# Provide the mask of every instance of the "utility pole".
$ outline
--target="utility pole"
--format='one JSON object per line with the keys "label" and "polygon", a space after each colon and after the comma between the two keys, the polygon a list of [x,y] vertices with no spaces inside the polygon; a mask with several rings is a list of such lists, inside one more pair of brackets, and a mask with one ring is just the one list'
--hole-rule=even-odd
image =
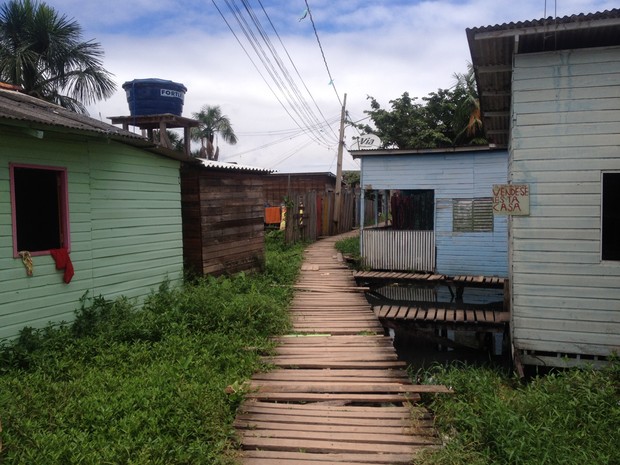
{"label": "utility pole", "polygon": [[339,140],[337,158],[337,171],[336,176],[335,197],[333,221],[337,227],[339,222],[341,207],[342,166],[344,143],[344,131],[346,115],[346,103],[347,95],[345,92],[341,113]]}

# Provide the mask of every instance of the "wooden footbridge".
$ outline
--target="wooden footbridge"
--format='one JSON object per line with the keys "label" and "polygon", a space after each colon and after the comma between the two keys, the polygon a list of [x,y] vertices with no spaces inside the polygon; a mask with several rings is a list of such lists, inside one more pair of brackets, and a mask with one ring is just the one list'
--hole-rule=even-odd
{"label": "wooden footbridge", "polygon": [[334,243],[339,237],[318,241],[307,249],[291,310],[294,334],[279,338],[276,353],[266,361],[274,365],[274,370],[253,376],[247,398],[238,411],[236,426],[242,447],[241,463],[245,465],[272,465],[387,464],[410,463],[415,454],[423,448],[438,447],[440,442],[428,411],[416,404],[422,393],[450,392],[445,386],[413,385],[407,376],[405,363],[398,360],[391,343],[345,264],[334,249]]}

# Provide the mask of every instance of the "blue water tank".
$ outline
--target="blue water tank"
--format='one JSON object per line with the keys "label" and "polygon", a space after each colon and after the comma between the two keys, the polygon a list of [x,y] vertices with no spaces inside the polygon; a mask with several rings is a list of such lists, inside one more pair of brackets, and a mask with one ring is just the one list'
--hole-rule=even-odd
{"label": "blue water tank", "polygon": [[185,93],[188,89],[182,84],[167,80],[149,78],[151,79],[136,79],[132,81],[125,82],[122,87],[126,92],[127,99],[129,106],[131,116],[140,116],[171,113],[180,117],[182,113]]}

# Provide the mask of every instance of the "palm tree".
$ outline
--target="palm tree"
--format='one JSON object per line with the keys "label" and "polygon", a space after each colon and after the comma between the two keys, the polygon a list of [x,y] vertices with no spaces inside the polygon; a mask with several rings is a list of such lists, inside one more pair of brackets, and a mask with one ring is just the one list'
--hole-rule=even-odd
{"label": "palm tree", "polygon": [[232,145],[236,144],[238,140],[235,134],[228,116],[222,114],[221,108],[217,106],[204,105],[199,112],[193,113],[193,118],[200,121],[200,126],[192,129],[191,136],[193,140],[201,142],[200,154],[202,158],[206,158],[210,160],[218,160],[219,156],[219,148],[214,143],[216,135],[220,135],[224,141]]}
{"label": "palm tree", "polygon": [[484,144],[488,142],[484,138],[483,125],[481,117],[481,113],[473,65],[468,62],[468,69],[466,73],[456,73],[453,75],[456,81],[454,95],[457,105],[454,124],[457,131],[455,143],[459,142],[475,145]]}
{"label": "palm tree", "polygon": [[81,27],[76,21],[60,15],[52,8],[35,0],[12,0],[0,6],[0,80],[22,87],[25,93],[57,104],[80,113],[87,113],[85,105],[111,96],[116,87],[111,74],[102,67],[101,57],[103,53],[98,42],[81,40]]}

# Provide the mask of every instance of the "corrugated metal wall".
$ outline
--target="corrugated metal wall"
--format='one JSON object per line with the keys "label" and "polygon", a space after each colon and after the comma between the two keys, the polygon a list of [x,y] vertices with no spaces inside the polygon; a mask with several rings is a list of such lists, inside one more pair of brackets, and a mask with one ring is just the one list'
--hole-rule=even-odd
{"label": "corrugated metal wall", "polygon": [[435,231],[416,231],[381,229],[363,229],[362,234],[362,248],[361,252],[365,265],[378,270],[426,271],[433,272],[435,267]]}

